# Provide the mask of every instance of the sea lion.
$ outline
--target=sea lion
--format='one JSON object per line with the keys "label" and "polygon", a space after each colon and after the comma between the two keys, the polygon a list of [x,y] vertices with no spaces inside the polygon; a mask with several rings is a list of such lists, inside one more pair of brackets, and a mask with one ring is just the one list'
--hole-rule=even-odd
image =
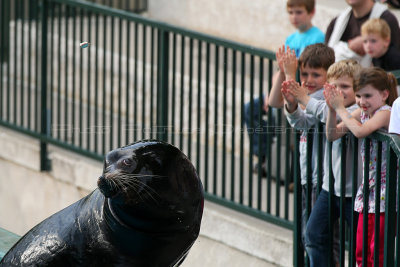
{"label": "sea lion", "polygon": [[105,156],[103,172],[97,183],[99,187],[87,196],[46,219],[28,232],[9,250],[0,263],[1,266],[142,266],[175,266],[181,263],[199,234],[204,202],[203,186],[192,164],[180,150],[170,144],[153,140],[143,140],[110,152]]}

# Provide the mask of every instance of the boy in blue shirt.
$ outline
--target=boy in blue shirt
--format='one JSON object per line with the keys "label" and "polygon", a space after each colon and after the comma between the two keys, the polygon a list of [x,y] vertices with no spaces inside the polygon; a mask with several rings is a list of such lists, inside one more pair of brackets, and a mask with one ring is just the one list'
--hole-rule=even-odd
{"label": "boy in blue shirt", "polygon": [[287,0],[287,11],[289,15],[289,19],[291,24],[297,29],[296,32],[290,35],[286,38],[285,45],[287,47],[289,46],[296,54],[297,59],[306,46],[317,43],[323,43],[325,36],[323,32],[315,26],[312,25],[312,19],[315,13],[315,4],[314,0]]}
{"label": "boy in blue shirt", "polygon": [[[274,113],[273,109],[269,110],[269,106],[280,108],[283,106],[283,99],[280,92],[280,85],[286,78],[290,79],[295,77],[286,77],[281,62],[282,47],[278,49],[277,55],[277,59],[279,67],[279,71],[274,75],[272,87],[279,86],[279,95],[277,95],[272,88],[271,93],[270,100],[267,93],[254,100],[253,105],[253,113],[250,112],[250,101],[245,106],[245,122],[248,130],[249,138],[252,139],[253,154],[260,157],[257,164],[254,168],[254,172],[258,170],[258,164],[262,164],[262,170],[263,176],[266,176],[265,166],[267,137],[268,129],[274,126],[274,122],[268,122],[262,118],[265,115],[270,111]],[[287,0],[287,10],[290,22],[298,31],[288,36],[285,42],[285,47],[283,47],[283,54],[286,46],[296,53],[297,59],[306,46],[317,43],[324,43],[325,34],[313,25],[311,21],[315,13],[315,0]],[[261,100],[263,104],[261,112],[259,110]],[[274,115],[271,121],[275,121]],[[249,128],[251,124],[253,129]],[[259,137],[261,134],[261,140]]]}

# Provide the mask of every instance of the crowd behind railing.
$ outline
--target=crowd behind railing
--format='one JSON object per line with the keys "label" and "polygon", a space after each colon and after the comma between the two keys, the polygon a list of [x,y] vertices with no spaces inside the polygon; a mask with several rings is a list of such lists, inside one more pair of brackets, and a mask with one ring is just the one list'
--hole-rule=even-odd
{"label": "crowd behind railing", "polygon": [[[290,21],[297,29],[276,52],[278,67],[269,94],[255,101],[263,103],[265,113],[271,113],[271,107],[282,108],[290,125],[298,132],[294,149],[294,176],[301,178],[294,181],[295,202],[295,265],[300,266],[306,261],[312,266],[345,266],[345,247],[349,249],[348,264],[362,266],[393,266],[394,262],[400,255],[393,251],[396,228],[393,218],[397,216],[394,210],[389,211],[389,206],[398,202],[396,195],[389,194],[390,186],[396,187],[398,158],[391,136],[380,134],[386,138],[370,137],[376,131],[400,134],[400,102],[396,78],[390,71],[400,69],[400,32],[398,20],[383,4],[372,1],[348,2],[350,6],[330,22],[325,35],[310,22],[316,10],[314,1],[301,1],[287,0],[287,9]],[[256,116],[249,115],[262,126],[268,124]],[[249,136],[260,141],[265,140],[261,132],[260,136]],[[259,154],[259,168],[266,159]],[[262,149],[262,142],[252,142]],[[300,82],[295,81],[298,70]]]}

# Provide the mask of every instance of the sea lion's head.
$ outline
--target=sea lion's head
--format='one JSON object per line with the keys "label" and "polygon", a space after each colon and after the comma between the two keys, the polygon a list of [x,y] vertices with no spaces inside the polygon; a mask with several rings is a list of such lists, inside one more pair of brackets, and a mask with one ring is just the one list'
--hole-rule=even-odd
{"label": "sea lion's head", "polygon": [[[103,173],[98,180],[98,186],[103,195],[111,201],[113,207],[128,225],[141,228],[146,231],[152,229],[158,224],[164,226],[190,228],[194,227],[199,229],[202,215],[204,197],[202,184],[192,163],[178,148],[163,142],[152,140],[143,140],[112,151],[105,156]],[[180,223],[176,224],[177,219]]]}

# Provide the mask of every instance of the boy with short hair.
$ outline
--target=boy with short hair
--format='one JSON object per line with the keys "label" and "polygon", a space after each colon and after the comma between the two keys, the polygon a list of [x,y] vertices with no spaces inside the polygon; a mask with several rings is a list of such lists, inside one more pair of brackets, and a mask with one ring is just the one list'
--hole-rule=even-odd
{"label": "boy with short hair", "polygon": [[[278,72],[274,74],[270,98],[268,92],[253,101],[253,111],[251,114],[250,102],[246,103],[244,108],[245,116],[245,122],[248,130],[249,138],[252,139],[253,149],[253,154],[260,157],[257,164],[254,168],[254,171],[258,171],[259,168],[262,168],[262,174],[266,177],[266,168],[265,164],[266,156],[267,138],[268,126],[273,127],[275,123],[265,121],[262,117],[269,112],[275,112],[268,106],[280,108],[283,104],[283,100],[280,91],[281,84],[286,78],[284,70],[280,67]],[[289,47],[298,58],[307,45],[318,43],[323,43],[325,38],[325,34],[312,24],[312,19],[315,13],[315,0],[287,0],[287,10],[289,17],[290,23],[296,28],[296,32],[288,36],[283,47],[283,53],[285,52],[285,48]],[[277,59],[279,66],[281,60],[278,48]],[[259,110],[260,104],[262,107],[261,113]],[[271,116],[273,121],[275,120],[274,116]],[[254,129],[250,130],[250,124]],[[275,94],[277,89],[279,94]],[[295,77],[286,77],[290,79]],[[275,91],[274,87],[278,87]]]}
{"label": "boy with short hair", "polygon": [[297,59],[302,52],[308,45],[318,43],[324,43],[325,34],[318,28],[312,24],[312,19],[315,13],[315,0],[287,0],[287,11],[289,15],[289,19],[291,24],[297,29],[296,32],[288,36],[285,42],[285,47],[289,46],[296,54]]}
{"label": "boy with short hair", "polygon": [[391,31],[389,26],[385,20],[377,18],[367,20],[362,26],[361,29],[361,35],[363,38],[363,46],[365,51],[372,59],[372,64],[377,67],[380,67],[387,71],[390,71],[400,69],[400,50],[395,47],[391,42]]}
{"label": "boy with short hair", "polygon": [[[329,217],[329,173],[325,171],[323,179],[322,189],[313,208],[306,227],[305,238],[305,246],[309,256],[311,266],[329,266],[329,253],[328,249],[329,235],[328,231]],[[346,109],[351,112],[359,107],[355,102],[355,94],[353,90],[358,72],[361,70],[361,65],[354,60],[343,60],[334,64],[328,69],[327,76],[328,84],[323,87],[334,86],[342,92]],[[332,165],[332,170],[334,181],[332,209],[333,216],[332,220],[335,221],[340,217],[341,161],[342,140],[339,139],[332,142],[332,155],[327,148],[324,154],[324,169],[328,170],[331,163]],[[306,107],[306,113],[313,116],[322,122],[326,124],[329,108],[324,100],[317,100],[309,97],[305,89],[293,81],[286,87],[298,102]],[[358,149],[355,145],[352,138],[349,138],[350,132],[347,137],[346,151],[345,190],[345,200],[344,215],[348,225],[352,225],[352,214],[353,210],[352,201],[352,173],[353,167],[351,161],[351,156],[354,150]],[[330,142],[326,139],[325,147]],[[337,118],[339,122],[341,118]],[[337,252],[335,248],[333,252]],[[328,161],[331,157],[331,162]]]}
{"label": "boy with short hair", "polygon": [[[290,92],[289,84],[296,83],[292,80],[282,82],[282,93],[285,100],[284,111],[290,125],[294,128],[302,131],[299,144],[302,193],[302,236],[304,237],[307,218],[305,201],[306,197],[307,175],[307,156],[312,160],[311,164],[312,172],[312,204],[315,200],[317,187],[318,171],[317,165],[318,161],[318,152],[318,142],[313,142],[312,151],[312,155],[307,155],[307,131],[316,126],[319,120],[314,116],[305,112],[303,106],[300,106],[298,102]],[[327,70],[335,61],[334,51],[325,44],[314,44],[305,48],[298,61],[300,72],[300,78],[303,88],[306,88],[306,94],[311,98],[318,100],[324,100],[323,87],[327,79]],[[293,66],[297,66],[296,58],[289,57],[285,64],[286,69],[297,70]],[[313,135],[313,139],[316,140],[319,133],[316,130]]]}

